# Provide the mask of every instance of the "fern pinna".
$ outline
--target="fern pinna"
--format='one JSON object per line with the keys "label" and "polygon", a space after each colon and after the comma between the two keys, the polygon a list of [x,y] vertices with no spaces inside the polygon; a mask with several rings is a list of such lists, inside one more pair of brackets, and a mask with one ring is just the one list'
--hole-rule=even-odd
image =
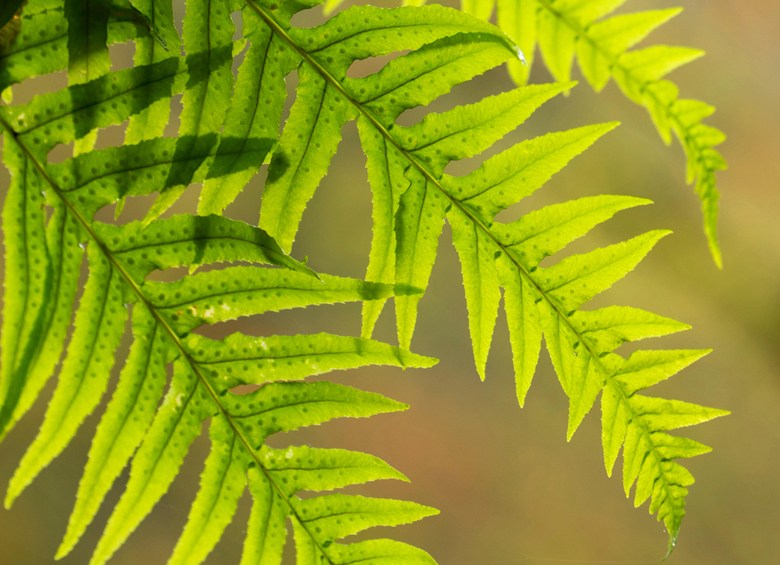
{"label": "fern pinna", "polygon": [[[713,107],[701,101],[679,98],[679,88],[665,77],[672,71],[700,57],[703,51],[683,46],[654,45],[644,48],[632,49],[656,29],[680,13],[678,8],[647,10],[630,13],[614,13],[628,3],[624,0],[461,0],[462,10],[489,21],[495,11],[497,25],[518,45],[524,57],[508,61],[509,72],[518,85],[526,84],[538,49],[547,68],[556,80],[566,82],[571,80],[572,63],[576,58],[583,76],[596,92],[601,92],[612,79],[627,98],[646,109],[665,143],[670,145],[673,133],[679,141],[686,155],[688,184],[693,184],[701,202],[704,231],[712,257],[718,266],[723,265],[718,235],[718,195],[716,173],[726,168],[726,161],[716,148],[726,139],[722,131],[702,122],[714,112]],[[333,11],[343,0],[326,0],[326,6]],[[404,5],[423,5],[426,0],[401,0]]]}
{"label": "fern pinna", "polygon": [[[639,350],[625,359],[614,351],[623,343],[685,329],[679,322],[625,306],[586,310],[580,307],[628,273],[665,233],[655,232],[541,267],[540,263],[619,211],[647,202],[633,197],[597,196],[545,207],[506,225],[494,220],[497,213],[530,194],[613,126],[589,126],[530,139],[490,158],[472,174],[460,178],[443,173],[447,163],[483,152],[569,84],[528,86],[426,118],[410,128],[396,123],[402,111],[431,103],[454,86],[518,55],[515,43],[492,25],[458,11],[435,6],[388,9],[355,6],[310,29],[293,26],[293,15],[320,2],[188,0],[179,41],[170,3],[135,0],[119,3],[30,0],[6,27],[0,55],[0,82],[8,101],[12,84],[67,68],[70,87],[1,109],[5,162],[12,175],[3,210],[6,256],[0,392],[0,434],[5,435],[34,402],[64,353],[64,360],[41,429],[16,471],[6,496],[6,506],[63,450],[103,396],[127,318],[131,320],[132,346],[97,431],[59,557],[73,548],[123,467],[131,460],[130,479],[93,555],[93,563],[105,563],[167,490],[205,420],[212,444],[188,521],[170,562],[199,564],[216,544],[247,487],[253,500],[242,563],[280,563],[289,520],[299,563],[430,563],[432,558],[421,550],[390,540],[338,541],[372,526],[411,522],[436,512],[419,504],[333,493],[300,499],[299,491],[320,492],[401,474],[372,455],[295,445],[277,451],[264,443],[268,436],[340,417],[364,417],[404,407],[378,395],[307,377],[338,369],[378,364],[426,368],[434,360],[409,352],[419,301],[427,286],[444,220],[448,221],[461,259],[476,366],[482,378],[503,288],[519,396],[522,405],[544,340],[570,405],[569,437],[601,394],[604,458],[609,472],[623,448],[623,483],[638,505],[646,500],[676,540],[691,476],[676,460],[706,452],[706,446],[665,432],[711,419],[725,412],[636,393],[678,372],[705,352]],[[357,119],[373,195],[374,230],[366,282],[316,274],[289,256],[303,213],[335,154],[344,122]],[[363,301],[363,337],[325,335],[206,338],[197,331],[203,326],[265,312],[346,301]],[[222,214],[267,160],[269,165],[257,229]],[[106,223],[94,219],[100,209],[142,195],[157,195],[143,221]],[[400,348],[372,340],[374,324],[388,299],[395,301]],[[193,182],[201,184],[198,215],[163,215]],[[353,61],[407,50],[367,78],[346,76]],[[134,41],[135,67],[111,71],[108,44]],[[94,149],[98,131],[125,123],[125,146]],[[176,138],[163,137],[173,95],[183,102]],[[298,71],[298,85],[289,116],[282,124],[286,75]],[[73,157],[57,164],[47,158],[56,146],[73,143]],[[90,274],[75,306],[84,247]],[[235,40],[232,13],[240,10],[242,37]],[[191,272],[175,280],[178,266]],[[171,281],[149,276],[162,270]]]}

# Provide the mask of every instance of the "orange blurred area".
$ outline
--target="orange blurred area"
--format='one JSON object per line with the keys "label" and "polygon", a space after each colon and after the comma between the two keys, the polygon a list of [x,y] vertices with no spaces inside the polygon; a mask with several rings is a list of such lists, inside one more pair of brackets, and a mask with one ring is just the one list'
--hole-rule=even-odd
{"label": "orange blurred area", "polygon": [[[721,193],[721,238],[725,268],[719,272],[710,258],[702,231],[698,200],[685,182],[684,158],[678,143],[665,147],[645,112],[625,99],[613,84],[596,96],[583,81],[570,95],[550,102],[506,142],[591,123],[620,119],[622,125],[576,160],[518,212],[550,202],[604,193],[650,197],[656,205],[625,212],[587,238],[584,249],[605,245],[657,227],[674,230],[631,275],[599,299],[600,303],[638,306],[689,323],[694,329],[647,345],[662,348],[713,348],[715,352],[652,392],[659,395],[731,410],[733,415],[682,432],[715,450],[686,464],[695,477],[678,545],[667,562],[671,565],[760,565],[780,562],[780,481],[776,480],[780,463],[780,190],[780,104],[780,8],[769,2],[628,2],[629,10],[683,5],[686,10],[645,42],[678,44],[705,49],[708,56],[670,75],[686,97],[704,100],[718,109],[707,122],[729,135],[721,149],[731,168],[718,176]],[[486,381],[481,383],[473,367],[459,265],[446,227],[428,294],[423,300],[413,350],[442,360],[433,370],[366,369],[338,375],[336,379],[410,403],[410,411],[359,422],[341,421],[275,441],[357,449],[380,456],[411,478],[409,484],[370,485],[363,492],[412,500],[441,509],[441,516],[379,533],[424,547],[443,565],[657,564],[666,552],[666,533],[644,507],[636,510],[623,494],[620,477],[606,477],[601,451],[598,407],[593,410],[569,444],[565,443],[567,403],[545,354],[523,410],[516,403],[504,317],[500,316]],[[307,210],[293,254],[321,272],[361,277],[364,273],[371,234],[371,199],[356,128],[350,123],[327,178]],[[76,441],[9,510],[0,510],[0,565],[50,564],[65,528],[87,452],[97,417],[92,415]],[[185,521],[209,443],[204,434],[195,444],[171,492],[114,559],[116,565],[165,562]],[[275,315],[240,329],[262,333],[360,332],[360,312],[355,307],[328,307],[288,316]],[[0,484],[5,486],[25,448],[34,436],[46,405],[44,398],[0,447]],[[456,90],[433,109],[471,101],[513,86],[500,68]],[[213,565],[238,563],[250,503],[245,496],[236,519],[206,563]],[[63,565],[85,564],[120,490],[115,486],[97,521]],[[243,196],[227,212],[247,221],[257,221],[258,189]],[[388,312],[380,319],[379,337],[393,342],[393,316]],[[547,81],[547,74],[537,67],[533,80]]]}

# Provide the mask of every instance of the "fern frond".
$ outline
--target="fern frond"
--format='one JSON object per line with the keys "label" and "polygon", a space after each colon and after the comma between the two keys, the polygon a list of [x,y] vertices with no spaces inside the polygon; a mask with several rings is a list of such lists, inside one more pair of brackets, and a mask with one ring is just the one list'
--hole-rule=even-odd
{"label": "fern frond", "polygon": [[[618,451],[624,449],[624,486],[637,485],[635,501],[646,501],[676,538],[690,477],[675,460],[705,451],[700,445],[664,432],[719,416],[722,411],[635,395],[699,354],[639,352],[625,361],[613,351],[622,343],[683,329],[676,321],[630,308],[581,309],[584,304],[627,274],[665,233],[659,231],[542,266],[543,261],[619,211],[646,203],[633,197],[601,196],[545,207],[505,225],[495,215],[529,195],[608,130],[611,124],[579,128],[528,140],[485,161],[474,173],[460,178],[444,173],[447,164],[484,152],[570,84],[527,86],[403,126],[397,120],[404,111],[431,103],[458,84],[518,56],[517,46],[495,27],[464,13],[436,6],[390,10],[356,6],[309,30],[292,25],[293,15],[320,2],[216,1],[187,3],[180,50],[169,3],[134,0],[87,22],[69,0],[31,0],[22,14],[18,38],[0,49],[0,89],[31,76],[68,68],[71,86],[21,105],[0,107],[5,159],[13,178],[3,211],[8,275],[4,293],[0,394],[0,438],[28,411],[58,362],[74,310],[73,334],[42,427],[12,479],[5,501],[9,505],[65,447],[107,391],[115,353],[129,318],[133,343],[93,440],[74,511],[57,556],[67,555],[95,517],[101,501],[128,462],[131,476],[92,557],[92,564],[105,563],[165,494],[207,420],[211,445],[188,521],[170,562],[199,563],[208,555],[233,517],[240,494],[248,488],[253,501],[242,563],[280,563],[290,523],[299,563],[433,563],[424,551],[386,539],[346,543],[344,538],[371,527],[412,522],[436,511],[410,502],[373,499],[328,491],[377,479],[404,477],[369,454],[295,446],[275,451],[265,443],[270,436],[343,417],[365,417],[403,409],[404,405],[379,395],[307,377],[372,364],[425,368],[435,361],[410,352],[420,298],[427,287],[444,221],[449,222],[462,267],[476,367],[483,379],[501,296],[505,296],[519,402],[523,404],[544,339],[569,403],[569,437],[602,394],[605,463],[610,471]],[[288,255],[308,202],[326,173],[346,122],[356,119],[373,193],[374,231],[366,281],[319,275]],[[326,334],[255,337],[237,334],[217,341],[196,333],[205,326],[273,311],[349,301],[364,303],[362,338]],[[220,215],[271,155],[258,229]],[[143,221],[109,225],[94,219],[100,208],[146,194],[158,196]],[[400,348],[369,338],[386,300],[395,300]],[[106,46],[138,36],[135,67],[114,72],[106,66]],[[191,183],[202,183],[197,215],[161,216]],[[101,128],[126,123],[125,146],[88,151]],[[354,62],[401,51],[407,52],[363,79],[347,75]],[[183,109],[177,138],[161,137],[172,96],[181,94]],[[299,81],[288,119],[282,124],[286,75],[297,70]],[[47,162],[52,149],[73,142],[74,156],[57,165]],[[234,41],[231,11],[241,5],[244,40]],[[84,247],[89,271],[78,305],[74,305]],[[165,283],[148,278],[157,270],[172,278],[177,267],[189,267],[189,275]],[[695,104],[686,106],[687,123],[694,124],[707,110]],[[230,66],[241,49],[247,51],[234,81]],[[494,3],[469,3],[488,18]],[[658,85],[663,68],[647,70]],[[27,33],[38,25],[48,26],[44,34]],[[596,20],[611,10],[586,12]]]}
{"label": "fern frond", "polygon": [[[503,288],[515,369],[518,400],[523,404],[538,359],[542,336],[562,387],[570,400],[567,435],[570,439],[601,393],[608,406],[603,417],[604,449],[608,472],[625,438],[624,461],[657,461],[655,466],[628,467],[625,484],[627,490],[636,479],[641,486],[634,500],[639,505],[651,496],[650,509],[666,524],[672,544],[676,538],[684,511],[689,475],[674,459],[700,454],[701,450],[666,450],[667,443],[689,441],[657,433],[709,420],[727,412],[674,401],[641,402],[632,393],[674,373],[652,380],[645,378],[637,389],[625,389],[623,374],[634,359],[652,358],[653,352],[639,351],[626,362],[614,351],[624,343],[687,329],[684,324],[633,308],[611,307],[588,311],[581,307],[629,273],[666,232],[650,232],[620,243],[561,259],[550,265],[541,265],[542,260],[558,252],[619,211],[648,203],[642,199],[614,196],[590,197],[544,207],[506,225],[494,220],[497,213],[533,192],[572,157],[609,129],[609,124],[547,135],[488,159],[480,169],[460,179],[443,175],[439,185],[453,201],[446,216],[452,227],[454,244],[461,260],[477,368],[483,377],[500,298],[499,288]],[[702,352],[658,352],[678,371]]]}
{"label": "fern frond", "polygon": [[726,414],[723,410],[708,408],[688,403],[644,396],[635,393],[673,375],[709,352],[705,351],[645,351],[637,351],[626,360],[612,356],[605,364],[614,372],[602,395],[602,440],[607,471],[610,476],[618,453],[623,446],[623,484],[627,497],[635,483],[634,504],[638,507],[650,498],[650,512],[656,514],[670,532],[669,551],[674,548],[682,519],[685,513],[685,498],[694,479],[687,469],[678,463],[677,459],[693,457],[710,451],[709,447],[693,440],[664,433],[675,429],[704,422]]}
{"label": "fern frond", "polygon": [[[638,506],[652,495],[650,509],[666,526],[673,546],[684,513],[686,490],[693,478],[674,460],[707,452],[700,444],[660,432],[710,420],[728,412],[675,401],[660,400],[644,403],[633,392],[667,378],[707,352],[675,351],[638,351],[626,361],[613,351],[624,343],[667,334],[686,329],[684,324],[640,310],[624,307],[608,307],[590,311],[579,309],[582,304],[623,276],[638,262],[663,233],[650,233],[626,242],[564,259],[547,268],[539,267],[539,261],[588,229],[621,209],[644,203],[638,200],[612,197],[596,197],[548,207],[526,216],[515,224],[494,230],[499,250],[499,279],[503,287],[517,382],[518,397],[522,405],[531,382],[543,336],[559,380],[570,401],[568,434],[569,439],[601,393],[602,397],[602,419],[605,462],[609,473],[621,446],[625,443],[624,463],[626,472],[624,483],[627,493],[634,481],[640,481],[634,503]],[[468,288],[467,267],[470,257],[458,247],[464,267],[464,280]],[[480,295],[472,292],[472,302],[481,300]],[[675,369],[661,375],[662,366]],[[669,444],[680,446],[677,450],[666,449]],[[543,224],[542,238],[535,236]],[[475,316],[469,312],[473,328]],[[631,378],[640,382],[627,385]]]}
{"label": "fern frond", "polygon": [[[461,79],[446,72],[447,65],[462,55],[455,55],[459,38],[443,37],[395,60],[380,72],[361,79],[344,79],[343,88],[356,112],[374,196],[374,234],[368,278],[426,290],[445,218],[452,228],[453,241],[461,262],[476,369],[483,378],[503,288],[513,353],[518,400],[522,405],[534,374],[543,337],[562,387],[569,398],[568,439],[572,436],[603,390],[617,386],[618,370],[604,360],[623,342],[683,329],[682,324],[628,307],[588,312],[581,307],[629,273],[667,232],[655,231],[613,245],[565,258],[544,267],[540,261],[558,252],[619,211],[648,202],[626,197],[585,198],[537,210],[508,225],[496,221],[496,214],[535,192],[552,176],[614,126],[607,124],[554,133],[527,141],[486,160],[475,172],[460,178],[444,173],[447,164],[485,151],[550,98],[570,88],[570,84],[528,86],[439,114],[429,114],[411,128],[395,122],[403,111],[432,101]],[[641,448],[665,465],[654,468],[647,466],[628,474],[643,486],[637,501],[644,502],[646,484],[654,485],[650,509],[666,524],[671,540],[675,540],[683,514],[687,482],[679,472],[666,478],[658,468],[679,465],[662,456],[664,438],[651,435],[657,431],[650,422],[641,432],[648,440],[639,447],[632,443],[626,449],[630,458]],[[568,70],[577,48],[578,36],[565,27],[561,18],[540,12],[540,46],[558,79],[568,79]],[[610,25],[634,30],[611,38],[611,49],[627,49],[671,14],[665,13],[617,20]],[[399,344],[406,349],[411,344],[421,295],[395,297]],[[554,7],[575,12],[581,21],[596,21],[617,8],[617,2],[573,2]],[[659,84],[666,72],[691,53],[664,48],[660,64],[647,71],[642,85]],[[327,59],[311,65],[326,86],[345,67]],[[655,406],[674,427],[695,423],[677,414],[675,400]],[[370,335],[382,307],[381,301],[364,310],[364,335]],[[514,52],[505,42],[494,53],[494,66],[510,59]],[[696,407],[699,423],[726,413],[722,411]],[[603,70],[604,63],[591,58],[588,76],[592,79]],[[425,83],[417,79],[432,68],[446,69]],[[491,16],[491,3],[472,4],[484,16]],[[630,414],[635,409],[628,394],[619,399]],[[591,332],[614,337],[602,343],[592,341]],[[327,24],[314,30],[327,39]],[[492,41],[491,36],[474,37],[474,43]],[[339,14],[347,21],[351,10]],[[608,441],[623,443],[620,435]]]}
{"label": "fern frond", "polygon": [[[124,323],[124,299],[132,301],[134,342],[118,384],[96,434],[69,528],[58,556],[67,554],[94,516],[103,497],[131,456],[133,461],[130,483],[112,518],[92,562],[103,563],[142,520],[170,485],[192,440],[199,435],[202,421],[212,418],[213,450],[204,469],[204,490],[194,503],[192,516],[171,562],[199,563],[218,540],[233,511],[207,516],[210,545],[203,542],[202,506],[217,500],[226,505],[225,492],[209,492],[212,473],[230,473],[225,483],[237,501],[242,477],[254,466],[268,473],[261,450],[267,436],[340,417],[361,417],[402,408],[400,404],[376,395],[328,383],[293,383],[289,381],[334,370],[377,364],[428,366],[433,361],[371,340],[327,335],[266,337],[232,336],[220,342],[189,333],[202,325],[285,308],[391,296],[391,287],[338,278],[313,276],[310,270],[286,256],[263,231],[221,217],[184,217],[157,220],[144,230],[137,222],[117,227],[94,223],[88,232],[90,275],[76,315],[75,331],[58,385],[39,433],[16,472],[7,494],[7,505],[64,448],[103,394]],[[183,265],[199,265],[239,261],[278,264],[282,269],[237,266],[193,275],[170,283],[143,281],[153,271]],[[381,464],[369,456],[329,454],[325,465],[349,467],[362,457],[373,470],[340,473],[345,484],[396,476],[397,472],[376,473]],[[431,514],[431,510],[417,505],[378,501],[365,503],[365,512],[390,515],[388,523],[403,523]],[[293,500],[296,490],[278,495],[287,512],[280,519],[302,520]],[[156,408],[166,380],[165,365],[174,361],[174,379],[162,405]],[[245,394],[232,390],[240,384],[262,385],[256,392]],[[342,536],[327,530],[317,541],[318,547]],[[70,205],[65,192],[52,183],[48,188]],[[3,333],[5,339],[23,322],[9,315],[17,324]],[[223,441],[229,441],[231,457],[224,459]],[[317,490],[317,480],[311,480],[305,490]],[[197,538],[196,555],[186,548]],[[77,220],[83,220],[76,207],[70,210]],[[279,490],[271,473],[270,486]],[[336,488],[327,483],[319,489]]]}
{"label": "fern frond", "polygon": [[[211,448],[188,522],[169,562],[195,564],[205,559],[232,518],[240,495],[247,487],[254,500],[250,528],[242,562],[280,563],[288,521],[295,535],[299,564],[312,560],[336,563],[357,555],[400,562],[434,563],[425,552],[387,539],[343,544],[342,538],[375,526],[408,523],[436,513],[433,509],[413,503],[330,493],[335,489],[381,479],[406,478],[376,457],[350,451],[293,446],[277,451],[264,444],[269,436],[345,417],[356,418],[405,409],[405,405],[376,394],[328,382],[304,382],[309,376],[375,364],[426,368],[436,361],[371,339],[324,334],[254,337],[238,334],[217,341],[194,333],[203,326],[268,312],[324,304],[382,299],[419,290],[317,274],[285,253],[265,231],[218,215],[155,217],[176,192],[193,181],[243,184],[273,146],[277,124],[261,113],[251,128],[222,105],[222,94],[231,88],[232,28],[221,27],[229,16],[229,2],[212,2],[206,19],[197,4],[185,19],[184,58],[175,53],[169,9],[139,1],[139,11],[86,22],[79,29],[74,9],[70,32],[63,25],[57,45],[70,56],[43,62],[32,71],[44,73],[69,65],[76,84],[21,105],[0,107],[5,162],[13,177],[3,209],[7,275],[4,293],[0,395],[0,434],[5,435],[36,400],[58,362],[75,309],[72,337],[41,427],[13,476],[6,497],[7,507],[68,444],[108,390],[111,396],[94,436],[73,513],[57,556],[67,555],[91,523],[109,489],[129,462],[130,479],[90,562],[105,563],[167,491],[192,443],[208,420]],[[137,54],[148,64],[109,73],[100,53],[116,36],[111,30],[118,17],[144,21],[155,42]],[[106,225],[93,218],[99,209],[129,196],[162,195],[145,221]],[[56,165],[46,159],[58,144],[89,145],[97,130],[129,120],[126,146],[82,152]],[[159,137],[160,129],[142,126],[166,114],[173,93],[183,93],[182,134],[176,140]],[[73,5],[46,1],[24,12],[23,30],[50,13],[62,18]],[[115,388],[109,390],[109,378],[129,314],[132,343]],[[10,51],[4,50],[4,72],[30,47],[24,34]],[[191,274],[168,282],[149,280],[149,274],[186,266]],[[89,271],[78,305],[74,303],[84,248]],[[28,77],[7,72],[4,85]],[[223,120],[235,125],[216,135]],[[209,30],[196,28],[199,21],[211,21]],[[318,495],[300,499],[301,490]],[[174,373],[168,384],[167,367]]]}
{"label": "fern frond", "polygon": [[[338,144],[342,126],[348,119],[357,119],[363,145],[369,159],[369,173],[374,191],[374,233],[367,278],[381,282],[396,282],[411,287],[425,286],[427,266],[417,271],[415,279],[395,276],[395,212],[407,184],[402,174],[417,158],[402,150],[396,164],[388,162],[400,146],[395,120],[402,111],[418,105],[425,106],[458,84],[515,56],[514,46],[492,26],[456,11],[437,6],[384,10],[367,6],[348,9],[320,26],[304,30],[289,25],[289,16],[260,3],[248,2],[255,17],[287,46],[291,61],[298,64],[299,84],[294,102],[271,161],[261,209],[260,225],[275,237],[284,249],[290,249],[305,209],[325,173]],[[411,50],[408,54],[390,62],[377,72],[364,78],[350,78],[346,72],[355,61],[400,51]],[[410,307],[402,327],[402,347],[409,343],[413,326],[410,321],[416,311],[414,298],[409,297],[399,308]],[[369,335],[382,304],[365,310],[364,334]],[[495,136],[510,129],[502,126],[502,118],[495,110],[492,128]],[[274,79],[280,82],[290,67],[277,69]],[[519,91],[516,96],[534,98],[535,90]],[[502,108],[513,108],[513,100],[505,99]],[[382,158],[378,151],[382,145],[389,156]],[[411,218],[408,223],[416,234],[416,222]],[[419,237],[428,237],[422,230]]]}
{"label": "fern frond", "polygon": [[[665,232],[653,232],[542,268],[539,261],[560,250],[620,210],[646,202],[622,197],[583,199],[542,209],[506,226],[494,220],[497,213],[536,191],[555,173],[613,126],[609,124],[550,134],[520,144],[489,160],[472,174],[460,179],[443,173],[447,163],[480,153],[523,122],[542,103],[572,85],[545,85],[526,87],[441,114],[429,114],[416,126],[404,127],[395,122],[404,110],[430,103],[457,83],[516,56],[513,44],[484,30],[439,37],[394,60],[378,72],[358,80],[344,75],[352,59],[381,54],[395,46],[383,36],[375,37],[373,52],[359,42],[342,42],[340,37],[349,36],[352,18],[367,13],[353,8],[310,30],[291,29],[284,37],[302,59],[300,92],[271,165],[262,211],[275,221],[262,223],[286,245],[290,246],[305,206],[324,173],[344,119],[356,114],[374,196],[374,234],[367,278],[425,290],[445,217],[452,227],[453,239],[462,263],[472,341],[478,373],[483,377],[502,287],[506,296],[519,402],[523,402],[531,381],[543,335],[564,391],[570,397],[569,438],[613,376],[600,360],[614,348],[601,350],[582,346],[592,328],[572,329],[572,320],[585,315],[580,307],[630,272]],[[683,511],[684,494],[671,493],[679,485],[669,482],[651,504],[675,539]],[[420,294],[395,297],[400,346],[410,347]],[[648,324],[656,330],[676,324],[634,309],[619,309],[609,315],[623,319],[627,338]],[[383,305],[379,301],[364,309],[364,335],[369,336]],[[602,5],[585,7],[583,14],[597,19],[609,11]],[[660,511],[658,499],[678,497],[672,512]],[[285,150],[286,131],[298,141],[290,151]],[[315,159],[304,154],[312,145],[318,148]],[[409,18],[417,18],[424,10],[409,10]],[[471,54],[480,52],[479,64]],[[724,412],[709,411],[711,418]]]}

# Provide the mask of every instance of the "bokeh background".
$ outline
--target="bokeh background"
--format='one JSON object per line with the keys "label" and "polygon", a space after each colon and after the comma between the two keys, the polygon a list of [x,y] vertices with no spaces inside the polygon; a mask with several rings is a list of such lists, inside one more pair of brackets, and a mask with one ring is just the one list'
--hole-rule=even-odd
{"label": "bokeh background", "polygon": [[[778,475],[780,440],[780,192],[780,104],[780,8],[772,2],[629,1],[628,9],[684,5],[684,13],[650,37],[650,41],[701,47],[709,56],[672,74],[685,97],[702,99],[719,109],[709,122],[729,134],[722,148],[731,168],[718,176],[722,197],[721,235],[726,268],[720,272],[710,260],[701,230],[697,199],[684,181],[684,162],[679,145],[664,147],[644,111],[625,100],[613,85],[597,96],[584,84],[549,104],[503,144],[549,131],[616,119],[623,125],[579,158],[529,202],[529,207],[602,192],[651,197],[656,205],[623,213],[587,239],[587,246],[604,245],[656,227],[674,230],[635,272],[606,294],[602,303],[635,305],[691,323],[694,330],[660,340],[652,346],[674,348],[714,348],[713,354],[654,390],[658,394],[731,410],[732,416],[684,431],[715,450],[688,463],[698,482],[692,487],[678,547],[667,562],[674,565],[780,564],[780,481]],[[604,475],[596,408],[569,444],[565,442],[566,402],[545,355],[523,410],[515,401],[509,349],[502,314],[484,384],[473,370],[458,263],[446,227],[428,294],[423,303],[413,350],[440,358],[438,367],[425,371],[374,369],[339,374],[338,379],[410,403],[410,411],[366,420],[338,422],[276,441],[355,448],[380,455],[409,476],[411,483],[372,485],[361,492],[412,499],[441,509],[441,516],[380,533],[425,547],[444,565],[495,565],[565,563],[656,564],[666,552],[666,533],[644,507],[637,510],[625,499],[619,479]],[[331,171],[308,209],[294,252],[317,270],[361,277],[370,239],[370,196],[355,127],[349,124]],[[0,510],[0,565],[50,564],[64,530],[91,437],[82,433],[72,447],[46,470],[10,511]],[[185,520],[208,444],[205,437],[197,441],[169,495],[116,556],[117,565],[164,563]],[[224,328],[259,333],[290,333],[326,330],[355,333],[359,330],[359,309],[345,306],[267,317]],[[0,484],[6,483],[39,423],[45,403],[40,403],[2,445]],[[442,109],[512,87],[501,69],[454,91],[434,107]],[[237,564],[249,503],[244,498],[238,516],[207,563]],[[100,531],[93,526],[77,549],[60,563],[72,565],[86,564]],[[232,214],[252,222],[257,218],[257,190],[231,208]],[[381,319],[380,336],[393,340],[391,314]],[[532,79],[549,80],[538,64]],[[93,415],[84,426],[88,432],[98,421]],[[115,501],[121,491],[115,486],[109,499]],[[104,508],[97,521],[108,519]]]}

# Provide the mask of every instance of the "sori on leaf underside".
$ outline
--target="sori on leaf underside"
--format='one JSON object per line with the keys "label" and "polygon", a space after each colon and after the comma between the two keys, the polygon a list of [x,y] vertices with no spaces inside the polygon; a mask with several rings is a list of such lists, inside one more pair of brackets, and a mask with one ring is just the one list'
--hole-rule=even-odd
{"label": "sori on leaf underside", "polygon": [[[0,439],[28,412],[64,357],[41,428],[16,470],[4,499],[7,507],[68,444],[107,391],[115,356],[129,319],[132,345],[97,429],[59,557],[73,549],[123,468],[130,463],[130,476],[90,562],[106,563],[166,492],[205,421],[212,444],[188,520],[169,562],[200,564],[220,538],[246,488],[253,500],[241,563],[281,563],[288,525],[294,536],[297,563],[433,563],[425,551],[391,540],[344,541],[348,536],[374,526],[406,524],[436,512],[416,503],[331,492],[345,486],[404,476],[373,455],[299,445],[275,450],[265,443],[269,436],[341,417],[364,417],[405,408],[384,396],[309,377],[374,364],[429,368],[435,360],[410,352],[419,302],[426,291],[444,221],[449,223],[462,267],[475,364],[482,379],[502,294],[509,327],[519,402],[523,405],[544,341],[569,404],[569,438],[600,397],[604,462],[610,474],[622,448],[623,486],[663,521],[674,544],[693,477],[677,460],[709,451],[705,445],[667,432],[724,415],[725,411],[640,394],[706,354],[698,350],[637,350],[626,358],[615,352],[620,345],[687,329],[681,322],[622,305],[586,310],[583,306],[634,268],[666,232],[656,231],[585,253],[557,257],[570,244],[620,211],[649,203],[641,198],[610,195],[590,196],[537,209],[508,224],[497,221],[495,215],[528,196],[615,125],[586,126],[529,139],[486,159],[473,173],[458,177],[443,172],[449,163],[482,153],[525,121],[541,104],[573,86],[569,83],[524,86],[402,126],[396,120],[406,109],[425,107],[457,85],[518,56],[516,43],[493,25],[460,11],[434,6],[396,8],[352,7],[309,29],[292,25],[293,15],[320,2],[188,0],[179,38],[170,2],[29,0],[2,30],[0,84],[6,102],[0,108],[4,162],[13,177],[4,202],[5,269],[0,384]],[[337,149],[343,124],[356,120],[373,197],[373,236],[365,281],[316,273],[289,255],[304,212]],[[362,336],[311,335],[207,338],[199,331],[205,326],[273,311],[350,301],[363,303]],[[258,228],[230,218],[223,213],[268,161]],[[67,69],[69,87],[13,105],[15,83]],[[120,211],[127,197],[155,195],[144,220],[102,222],[95,215],[109,205]],[[378,317],[389,298],[395,305],[399,347],[371,339]],[[107,45],[130,41],[135,45],[134,67],[113,71]],[[201,185],[197,214],[165,214],[193,183]],[[364,78],[346,74],[354,61],[403,52]],[[97,131],[124,123],[122,147],[96,147]],[[177,94],[183,104],[176,137],[163,136]],[[288,117],[284,120],[285,78],[297,71],[298,83]],[[56,163],[49,158],[54,148],[72,143],[72,157]],[[84,258],[89,271],[82,291],[77,288]],[[241,36],[235,40],[233,13],[240,16]]]}

